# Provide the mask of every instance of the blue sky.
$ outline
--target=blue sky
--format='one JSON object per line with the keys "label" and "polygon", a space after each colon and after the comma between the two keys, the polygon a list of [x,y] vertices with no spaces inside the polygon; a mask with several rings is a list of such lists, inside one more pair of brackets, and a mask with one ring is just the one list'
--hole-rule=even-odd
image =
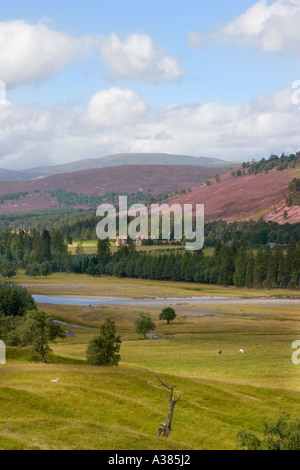
{"label": "blue sky", "polygon": [[300,0],[252,1],[154,0],[150,2],[132,0],[120,1],[16,1],[2,2],[0,17],[0,79],[6,84],[6,100],[0,109],[0,167],[21,168],[45,164],[52,164],[125,152],[159,152],[216,157],[234,161],[267,156],[271,153],[294,152],[299,150],[299,111],[292,84],[300,78],[299,62],[300,50]]}

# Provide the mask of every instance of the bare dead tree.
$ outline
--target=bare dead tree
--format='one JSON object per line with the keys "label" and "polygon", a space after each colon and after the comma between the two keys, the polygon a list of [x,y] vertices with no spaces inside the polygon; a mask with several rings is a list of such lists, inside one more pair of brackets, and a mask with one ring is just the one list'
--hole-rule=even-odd
{"label": "bare dead tree", "polygon": [[165,423],[160,423],[162,427],[158,428],[157,435],[159,436],[163,435],[162,436],[166,438],[168,437],[171,431],[171,425],[173,417],[174,409],[174,408],[176,404],[179,400],[180,399],[180,395],[179,394],[176,400],[174,397],[174,389],[177,385],[170,387],[166,384],[161,381],[157,375],[157,378],[161,384],[165,387],[170,391],[169,400],[170,405],[168,414],[167,419]]}

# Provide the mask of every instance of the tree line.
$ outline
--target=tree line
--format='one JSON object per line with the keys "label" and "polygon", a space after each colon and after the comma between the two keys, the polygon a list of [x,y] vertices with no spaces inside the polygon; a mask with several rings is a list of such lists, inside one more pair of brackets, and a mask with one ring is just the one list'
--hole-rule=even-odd
{"label": "tree line", "polygon": [[247,170],[247,174],[257,174],[265,172],[266,173],[274,168],[279,171],[282,171],[288,168],[294,168],[300,164],[300,152],[296,152],[296,154],[292,154],[286,155],[284,152],[280,157],[274,153],[268,158],[263,158],[258,161],[251,161],[243,162],[242,167],[243,170]]}
{"label": "tree line", "polygon": [[25,269],[25,274],[32,276],[46,276],[54,272],[85,273],[91,275],[111,275],[120,277],[193,282],[224,285],[228,286],[266,288],[278,287],[285,288],[295,288],[299,287],[300,265],[300,243],[291,236],[287,245],[283,247],[280,243],[268,244],[256,250],[252,249],[246,242],[245,238],[237,236],[233,241],[223,243],[219,237],[215,243],[214,252],[209,255],[204,254],[203,250],[192,252],[187,251],[159,254],[143,252],[137,252],[134,243],[129,238],[127,244],[119,247],[116,253],[111,253],[109,240],[98,240],[97,253],[89,255],[85,254],[80,244],[76,249],[74,255],[70,253],[64,236],[58,231],[51,233],[45,229],[41,232],[35,231],[31,233],[23,232],[18,233],[4,232],[0,234],[0,271],[3,277],[9,277],[14,276],[19,268]]}
{"label": "tree line", "polygon": [[[300,288],[300,243],[291,240],[285,251],[279,244],[272,248],[268,245],[256,252],[240,242],[235,243],[230,246],[218,241],[213,254],[209,256],[202,251],[152,255],[133,251],[129,249],[128,252],[121,251],[109,256],[102,249],[98,251],[97,263],[94,264],[95,274],[107,274],[120,277],[191,282],[253,288]],[[92,275],[92,269],[90,265],[89,270]]]}
{"label": "tree line", "polygon": [[[95,208],[99,205],[103,203],[109,203],[114,205],[118,204],[119,200],[119,193],[115,192],[107,192],[101,195],[85,195],[87,194],[73,192],[62,189],[56,189],[51,192],[51,197],[55,197],[60,204],[64,204],[66,206],[75,206],[84,205]],[[129,205],[141,202],[146,202],[149,198],[151,196],[150,193],[145,194],[143,191],[139,191],[136,193],[125,193],[122,195],[127,196]]]}
{"label": "tree line", "polygon": [[[95,214],[95,210],[82,210],[76,211],[67,207],[55,208],[54,213],[49,213],[44,215],[42,210],[40,215],[36,215],[37,211],[30,213],[22,213],[0,214],[0,232],[4,232],[8,230],[11,232],[28,232],[32,233],[35,231],[41,232],[45,229],[49,231],[51,235],[55,232],[60,232],[69,244],[73,240],[96,240],[96,226],[99,221]],[[239,221],[228,223],[223,220],[206,223],[204,227],[205,241],[205,246],[215,246],[217,239],[219,239],[223,242],[234,241],[244,239],[246,244],[252,247],[264,246],[267,242],[276,242],[282,244],[288,244],[291,237],[300,242],[300,223],[292,224],[285,223],[281,225],[275,222],[270,221],[266,222],[261,219],[258,221]],[[143,243],[146,244],[152,244],[151,239]]]}
{"label": "tree line", "polygon": [[17,192],[0,195],[0,203],[2,204],[7,200],[18,200],[19,198],[27,196],[29,193],[26,191],[22,192]]}

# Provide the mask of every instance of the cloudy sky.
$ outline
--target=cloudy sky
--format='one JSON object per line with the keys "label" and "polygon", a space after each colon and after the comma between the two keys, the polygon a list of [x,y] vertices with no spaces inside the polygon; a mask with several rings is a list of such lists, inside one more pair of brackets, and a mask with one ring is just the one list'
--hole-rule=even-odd
{"label": "cloudy sky", "polygon": [[68,162],[118,153],[139,152],[158,152],[222,158],[227,160],[238,161],[300,150],[300,0],[209,0],[150,0],[51,0],[15,0],[11,2],[1,1],[0,20],[0,168],[17,169]]}

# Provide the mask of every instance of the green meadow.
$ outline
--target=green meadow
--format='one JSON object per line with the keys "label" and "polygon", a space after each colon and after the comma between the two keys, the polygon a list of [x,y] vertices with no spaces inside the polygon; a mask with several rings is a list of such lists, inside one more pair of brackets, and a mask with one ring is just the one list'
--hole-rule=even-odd
{"label": "green meadow", "polygon": [[46,277],[31,277],[24,274],[24,270],[19,270],[18,275],[10,279],[9,282],[14,282],[28,288],[32,294],[64,296],[75,296],[77,295],[89,297],[98,296],[107,297],[146,298],[191,297],[213,296],[226,297],[240,297],[244,298],[261,297],[299,297],[299,291],[292,289],[282,289],[276,288],[264,290],[262,289],[237,288],[232,286],[224,286],[184,282],[160,281],[129,278],[118,278],[111,276],[92,277],[85,274],[53,273]]}
{"label": "green meadow", "polygon": [[[166,244],[162,245],[136,246],[136,252],[144,252],[148,254],[152,254],[156,255],[165,253],[170,251],[174,252],[183,251],[185,249],[183,245],[172,245]],[[89,240],[81,241],[76,240],[67,246],[70,252],[70,253],[74,254],[79,244],[85,254],[95,254],[97,251],[97,241],[93,240]],[[214,251],[214,247],[206,247],[202,250],[207,256],[211,256]],[[111,242],[111,253],[117,252],[118,248],[115,242]]]}
{"label": "green meadow", "polygon": [[[167,251],[171,251],[175,252],[184,250],[184,246],[164,244],[162,245],[136,246],[136,251],[154,254],[158,254],[163,253]],[[79,244],[85,254],[93,254],[97,252],[97,241],[91,240],[80,241],[77,240],[68,245],[69,250],[73,255],[76,251]],[[118,248],[115,242],[111,242],[111,253],[117,252]],[[206,249],[206,254],[210,253],[214,250],[210,248]]]}
{"label": "green meadow", "polygon": [[[244,427],[259,433],[262,418],[273,419],[283,410],[295,417],[300,416],[300,366],[292,363],[292,342],[300,338],[299,306],[224,304],[204,303],[200,305],[185,304],[176,306],[177,318],[169,324],[160,320],[158,307],[152,303],[147,310],[155,322],[157,339],[144,339],[135,332],[134,322],[141,310],[124,304],[87,307],[44,304],[38,306],[59,320],[69,323],[65,328],[76,335],[54,343],[47,364],[40,364],[38,357],[28,349],[7,348],[7,365],[0,365],[0,449],[105,449],[116,450],[151,449],[156,450],[237,449],[236,432]],[[236,296],[250,297],[250,292],[213,286],[190,285],[190,290],[186,284],[144,282],[126,280],[127,290],[123,281],[110,278],[101,279],[56,275],[46,280],[20,277],[17,282],[30,284],[31,292],[53,293],[52,287],[61,292],[88,295],[87,283],[95,296],[95,285],[106,296],[110,285],[110,295],[115,296],[118,283],[122,295],[130,296],[138,288],[139,297],[162,294],[182,296],[203,295]],[[122,338],[121,361],[117,367],[99,367],[86,365],[86,345],[107,316],[113,317]],[[171,436],[167,439],[156,437],[157,430],[167,417],[169,405],[166,392],[159,382],[158,377],[172,387],[176,383],[175,396],[180,393],[180,399],[175,408]],[[262,297],[276,296],[276,292],[260,291]]]}

